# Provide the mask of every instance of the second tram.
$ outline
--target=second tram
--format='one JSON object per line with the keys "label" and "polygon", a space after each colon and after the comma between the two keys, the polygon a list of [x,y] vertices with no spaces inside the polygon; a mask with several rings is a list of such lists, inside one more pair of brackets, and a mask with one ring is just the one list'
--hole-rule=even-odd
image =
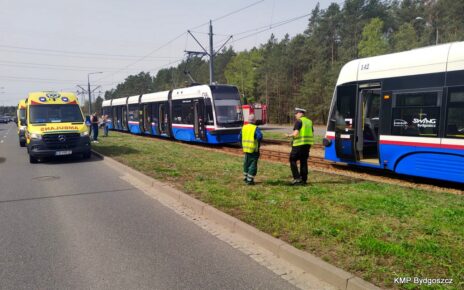
{"label": "second tram", "polygon": [[342,68],[334,92],[325,140],[325,158],[332,161],[362,166],[384,169],[403,174],[449,181],[464,183],[464,41],[397,53],[355,60],[348,63]]}
{"label": "second tram", "polygon": [[239,133],[243,124],[242,109],[239,92],[235,86],[223,85],[199,85],[190,87],[133,96],[104,101],[102,105],[103,114],[108,115],[111,120],[108,125],[110,129],[126,131],[136,134],[141,134],[171,138],[182,141],[206,143],[212,144],[233,143],[238,142]]}

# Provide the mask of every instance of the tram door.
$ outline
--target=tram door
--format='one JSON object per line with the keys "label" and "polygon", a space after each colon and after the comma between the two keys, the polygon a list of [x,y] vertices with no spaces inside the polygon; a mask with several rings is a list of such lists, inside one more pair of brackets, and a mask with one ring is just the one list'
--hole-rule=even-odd
{"label": "tram door", "polygon": [[112,113],[111,120],[113,127],[113,129],[117,129],[117,107],[112,107]]}
{"label": "tram door", "polygon": [[140,115],[141,116],[142,116],[140,124],[140,128],[142,132],[146,134],[150,134],[151,120],[150,121],[151,113],[151,104],[143,104],[141,108]]}
{"label": "tram door", "polygon": [[169,129],[169,115],[167,103],[163,103],[159,105],[159,115],[158,129],[161,135],[165,135],[170,136]]}
{"label": "tram door", "polygon": [[375,164],[379,164],[379,155],[378,151],[379,139],[380,113],[381,96],[380,92],[380,88],[369,88],[367,89],[362,89],[359,93],[358,108],[357,112],[358,116],[357,121],[357,134],[356,149],[360,161]]}
{"label": "tram door", "polygon": [[117,109],[117,121],[116,119],[117,128],[118,130],[122,130],[122,106],[118,106]]}
{"label": "tram door", "polygon": [[121,125],[123,130],[128,130],[128,126],[127,113],[127,106],[123,106],[122,108],[121,115]]}
{"label": "tram door", "polygon": [[339,158],[347,160],[357,160],[356,147],[356,121],[357,95],[358,89],[357,85],[344,85],[337,87],[337,93],[335,107],[335,143],[336,153]]}
{"label": "tram door", "polygon": [[201,99],[197,100],[194,100],[193,109],[194,107],[194,131],[195,137],[196,139],[200,139],[204,141],[206,141],[206,135],[205,124],[204,119],[205,121],[204,110],[204,101]]}

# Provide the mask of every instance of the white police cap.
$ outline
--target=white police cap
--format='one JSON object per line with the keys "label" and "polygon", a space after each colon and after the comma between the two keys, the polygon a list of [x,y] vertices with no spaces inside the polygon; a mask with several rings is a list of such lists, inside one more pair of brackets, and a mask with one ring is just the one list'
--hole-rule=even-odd
{"label": "white police cap", "polygon": [[301,108],[297,108],[296,106],[295,111],[295,112],[299,112],[306,113],[306,110]]}

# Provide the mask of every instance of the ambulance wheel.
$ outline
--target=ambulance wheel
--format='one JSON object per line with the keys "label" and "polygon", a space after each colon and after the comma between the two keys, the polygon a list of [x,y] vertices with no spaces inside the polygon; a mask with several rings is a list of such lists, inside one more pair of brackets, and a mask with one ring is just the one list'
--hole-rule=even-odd
{"label": "ambulance wheel", "polygon": [[85,152],[87,153],[83,153],[83,159],[89,159],[91,156],[91,152]]}
{"label": "ambulance wheel", "polygon": [[26,146],[26,142],[22,141],[19,142],[20,147],[25,147]]}
{"label": "ambulance wheel", "polygon": [[37,158],[30,155],[29,154],[29,159],[30,163],[34,164],[37,163],[38,163],[38,159]]}

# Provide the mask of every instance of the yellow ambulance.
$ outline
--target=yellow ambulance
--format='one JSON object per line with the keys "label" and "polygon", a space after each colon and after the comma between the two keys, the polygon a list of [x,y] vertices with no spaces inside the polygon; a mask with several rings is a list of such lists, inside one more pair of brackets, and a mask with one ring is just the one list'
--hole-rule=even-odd
{"label": "yellow ambulance", "polygon": [[19,139],[19,143],[20,147],[25,147],[26,143],[25,131],[26,129],[26,100],[22,99],[18,104],[17,113],[17,119],[18,129],[17,131]]}
{"label": "yellow ambulance", "polygon": [[76,96],[72,93],[68,92],[55,92],[46,91],[42,92],[35,92],[29,93],[26,103],[26,139],[27,149],[31,163],[37,163],[39,159],[45,157],[82,154],[84,158],[89,158],[91,154],[90,140],[87,128],[84,122],[84,118]]}

